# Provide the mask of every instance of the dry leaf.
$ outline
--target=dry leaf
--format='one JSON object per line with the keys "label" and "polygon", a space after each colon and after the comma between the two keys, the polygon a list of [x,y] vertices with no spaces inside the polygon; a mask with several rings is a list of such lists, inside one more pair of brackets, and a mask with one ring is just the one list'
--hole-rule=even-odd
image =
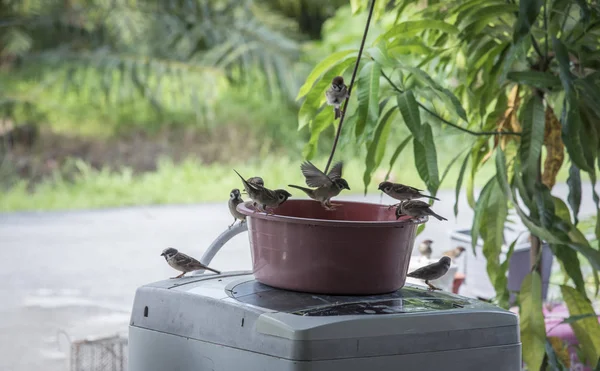
{"label": "dry leaf", "polygon": [[544,146],[546,147],[547,155],[544,164],[542,176],[542,182],[551,190],[555,184],[557,175],[564,161],[564,144],[561,137],[561,126],[551,107],[547,106],[545,113],[545,123]]}

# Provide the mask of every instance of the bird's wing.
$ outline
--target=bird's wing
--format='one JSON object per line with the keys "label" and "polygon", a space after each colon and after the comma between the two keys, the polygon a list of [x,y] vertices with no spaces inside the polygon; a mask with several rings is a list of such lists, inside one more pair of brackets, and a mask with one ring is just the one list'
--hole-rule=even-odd
{"label": "bird's wing", "polygon": [[344,162],[340,161],[336,163],[335,163],[327,175],[330,180],[333,180],[338,179],[342,177],[342,173],[343,163]]}
{"label": "bird's wing", "polygon": [[427,279],[425,278],[430,277],[435,274],[438,270],[438,263],[434,263],[420,268],[412,272],[407,275],[409,277]]}
{"label": "bird's wing", "polygon": [[393,191],[394,191],[397,193],[419,193],[421,190],[418,189],[413,187],[401,184],[395,184],[393,187]]}
{"label": "bird's wing", "polygon": [[331,179],[314,165],[311,162],[307,161],[301,164],[301,170],[306,180],[306,184],[310,187],[319,187],[327,185],[331,185],[333,183]]}
{"label": "bird's wing", "polygon": [[180,253],[176,254],[174,258],[176,263],[177,264],[181,266],[189,266],[192,264],[196,263],[200,264],[197,260],[183,253],[179,252]]}
{"label": "bird's wing", "polygon": [[279,200],[278,196],[276,192],[267,188],[262,188],[262,198],[261,202],[269,203],[268,200],[275,202]]}
{"label": "bird's wing", "polygon": [[414,210],[418,209],[425,210],[429,210],[430,206],[428,203],[420,200],[410,200],[405,203],[404,205],[405,209],[406,207],[410,208]]}

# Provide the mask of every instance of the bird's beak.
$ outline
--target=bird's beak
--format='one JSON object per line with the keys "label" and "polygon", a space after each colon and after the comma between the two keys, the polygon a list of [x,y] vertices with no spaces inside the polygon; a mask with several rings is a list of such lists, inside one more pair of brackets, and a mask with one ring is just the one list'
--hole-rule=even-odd
{"label": "bird's beak", "polygon": [[350,187],[348,186],[344,187],[348,190],[350,190]]}
{"label": "bird's beak", "polygon": [[378,190],[383,190],[381,185],[379,185],[378,188]]}
{"label": "bird's beak", "polygon": [[164,256],[165,254],[166,253],[161,253],[160,256]]}

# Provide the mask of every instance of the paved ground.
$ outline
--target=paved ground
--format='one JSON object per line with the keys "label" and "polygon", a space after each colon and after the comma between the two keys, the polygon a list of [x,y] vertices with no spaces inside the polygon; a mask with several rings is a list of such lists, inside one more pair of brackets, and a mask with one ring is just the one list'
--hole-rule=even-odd
{"label": "paved ground", "polygon": [[[159,255],[165,247],[172,246],[199,257],[212,240],[232,221],[224,204],[205,204],[189,206],[169,206],[114,209],[99,211],[0,214],[0,260],[3,264],[0,273],[0,371],[21,371],[37,369],[47,371],[66,371],[68,349],[66,339],[59,331],[64,331],[73,339],[93,335],[112,334],[118,331],[125,331],[135,290],[140,285],[170,277],[173,272]],[[444,223],[432,220],[423,234],[417,238],[417,243],[426,238],[435,239],[437,252],[450,248],[449,234],[452,230],[470,227],[472,213],[462,196],[459,219],[453,218],[454,192],[440,192],[442,201],[436,204],[435,211],[451,220]],[[235,237],[213,260],[212,267],[223,270],[250,269],[250,254],[245,233]],[[594,207],[591,202],[584,202],[583,213],[594,212]],[[559,195],[566,195],[566,187],[559,184],[554,192]],[[369,202],[380,202],[379,194],[366,197]],[[586,186],[583,199],[590,200],[590,187]],[[346,199],[365,200],[360,197],[344,197]],[[391,202],[386,196],[382,202]]]}

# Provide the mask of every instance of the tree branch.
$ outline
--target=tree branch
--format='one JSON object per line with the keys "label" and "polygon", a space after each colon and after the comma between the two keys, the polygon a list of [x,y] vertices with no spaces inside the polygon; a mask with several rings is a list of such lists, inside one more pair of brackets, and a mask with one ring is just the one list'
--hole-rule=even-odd
{"label": "tree branch", "polygon": [[[418,106],[425,111],[439,120],[448,125],[471,135],[478,136],[503,135],[510,135],[521,136],[521,133],[514,132],[502,131],[476,132],[460,126],[447,120],[443,118],[433,111],[421,103],[417,101]],[[384,77],[393,89],[400,93],[404,93],[404,91],[397,87],[385,73],[384,71],[381,71],[382,76]]]}
{"label": "tree branch", "polygon": [[[358,68],[360,62],[371,20],[376,0],[371,0],[371,2],[368,16],[360,46],[357,59],[354,68],[352,76],[351,81],[348,87],[348,94],[350,94],[354,83]],[[349,98],[345,100],[343,111],[342,109],[340,120],[332,149],[324,172],[326,175],[328,171],[335,153],[335,152],[341,132],[342,126],[347,108],[349,100]]]}

